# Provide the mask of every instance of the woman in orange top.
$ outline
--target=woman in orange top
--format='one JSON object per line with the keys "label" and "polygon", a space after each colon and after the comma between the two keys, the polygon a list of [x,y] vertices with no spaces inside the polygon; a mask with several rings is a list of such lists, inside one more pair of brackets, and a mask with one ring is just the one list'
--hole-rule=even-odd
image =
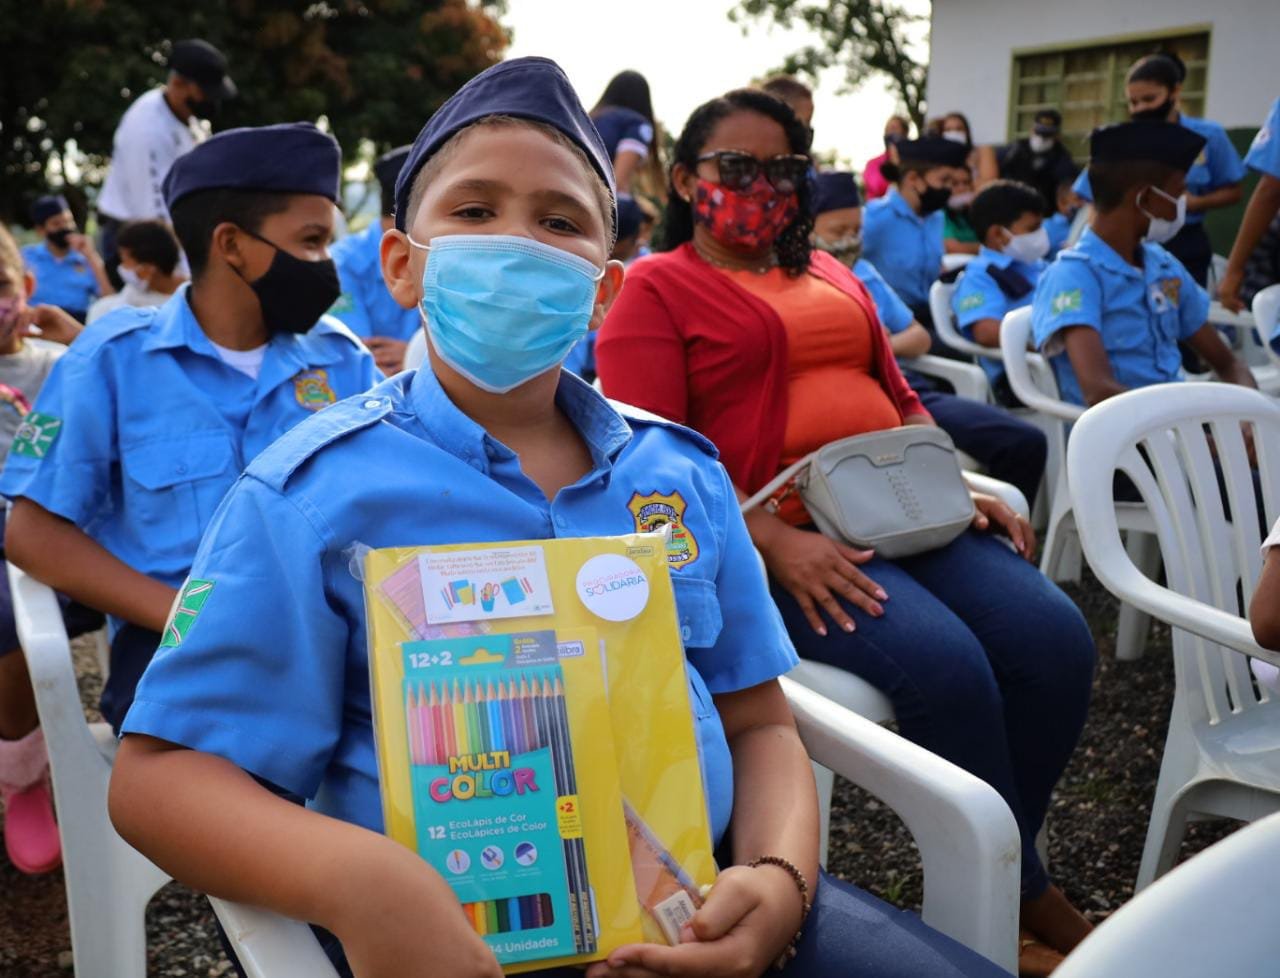
{"label": "woman in orange top", "polygon": [[[869,297],[854,275],[831,255],[811,251],[805,129],[785,105],[762,92],[734,91],[695,110],[675,147],[670,202],[662,237],[666,251],[636,263],[597,340],[599,374],[608,395],[694,427],[715,441],[742,497],[759,489],[789,462],[838,437],[932,420],[901,377]],[[773,596],[801,655],[846,668],[871,682],[892,700],[901,733],[985,779],[1003,795],[1018,822],[1023,842],[1023,973],[1048,973],[1090,928],[1049,879],[1033,845],[1053,788],[1076,744],[1088,704],[1095,650],[1083,617],[1066,596],[1001,541],[971,530],[944,548],[892,562],[817,534],[802,504],[792,500],[775,514],[757,508],[746,521],[768,570]],[[976,497],[975,531],[994,526],[1006,532],[1025,558],[1035,545],[1027,523],[991,497]]]}

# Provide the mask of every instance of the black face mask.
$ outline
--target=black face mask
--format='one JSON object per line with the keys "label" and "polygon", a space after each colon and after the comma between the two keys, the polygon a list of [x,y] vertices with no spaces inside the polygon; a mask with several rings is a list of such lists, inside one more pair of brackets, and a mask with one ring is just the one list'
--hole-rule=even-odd
{"label": "black face mask", "polygon": [[1167,121],[1174,104],[1172,99],[1167,99],[1162,103],[1153,107],[1135,111],[1131,113],[1131,121]]}
{"label": "black face mask", "polygon": [[64,228],[57,230],[48,232],[46,236],[47,240],[58,248],[68,248],[70,236],[74,233],[73,229]]}
{"label": "black face mask", "polygon": [[946,205],[951,195],[951,189],[944,187],[936,187],[927,184],[925,188],[920,194],[920,215],[927,215],[937,211]]}
{"label": "black face mask", "polygon": [[213,120],[218,114],[222,103],[205,98],[198,99],[190,96],[185,104],[195,117],[206,120]]}
{"label": "black face mask", "polygon": [[884,136],[884,143],[886,150],[891,146],[896,144],[902,141],[904,137],[900,135],[886,133]]}
{"label": "black face mask", "polygon": [[306,333],[341,295],[341,285],[333,259],[309,261],[298,258],[263,237],[245,230],[253,237],[275,248],[275,256],[266,273],[251,282],[246,282],[257,296],[268,332]]}

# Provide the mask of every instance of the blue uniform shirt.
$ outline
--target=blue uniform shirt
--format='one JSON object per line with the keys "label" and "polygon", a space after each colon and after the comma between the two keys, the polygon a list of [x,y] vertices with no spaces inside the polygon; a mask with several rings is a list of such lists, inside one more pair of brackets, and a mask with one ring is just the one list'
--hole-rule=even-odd
{"label": "blue uniform shirt", "polygon": [[[952,308],[955,314],[958,331],[976,343],[972,330],[975,323],[985,319],[1003,320],[1006,313],[1031,304],[1033,291],[1014,299],[1004,291],[991,272],[992,267],[998,270],[1010,269],[1026,280],[1033,288],[1047,266],[1042,260],[1032,264],[1017,261],[1001,252],[982,246],[978,255],[965,266],[952,297]],[[996,358],[980,357],[979,360],[991,383],[996,383],[1005,374],[1002,362]]]}
{"label": "blue uniform shirt", "polygon": [[54,366],[14,443],[0,477],[0,493],[11,499],[23,497],[72,522],[130,567],[177,587],[187,574],[201,535],[219,503],[246,464],[284,432],[333,401],[368,389],[376,375],[371,355],[339,323],[323,319],[305,335],[277,334],[270,340],[257,381],[225,364],[197,323],[184,288],[160,308],[122,308],[102,318],[80,336]]}
{"label": "blue uniform shirt", "polygon": [[611,159],[615,159],[620,151],[628,151],[647,157],[654,135],[654,128],[643,115],[631,109],[616,106],[607,108],[592,120]]}
{"label": "blue uniform shirt", "polygon": [[1178,341],[1191,337],[1207,320],[1209,296],[1191,277],[1181,263],[1157,243],[1143,243],[1143,269],[1132,266],[1089,228],[1074,248],[1063,251],[1041,276],[1033,298],[1033,336],[1035,345],[1051,358],[1062,398],[1081,405],[1085,400],[1063,347],[1062,328],[1079,325],[1096,329],[1101,335],[1116,381],[1133,388],[1183,379]]}
{"label": "blue uniform shirt", "polygon": [[852,267],[853,274],[861,280],[871,297],[882,325],[893,335],[905,330],[915,319],[913,312],[888,284],[873,265],[864,258],[859,258]]}
{"label": "blue uniform shirt", "polygon": [[[1240,182],[1245,177],[1245,167],[1222,126],[1212,121],[1183,115],[1179,119],[1180,124],[1206,139],[1206,144],[1187,174],[1187,193],[1193,196],[1201,196],[1217,189]],[[1092,203],[1093,197],[1086,167],[1077,178],[1072,188],[1081,196]],[[1186,224],[1197,224],[1204,220],[1204,212],[1188,213]]]}
{"label": "blue uniform shirt", "polygon": [[329,313],[344,323],[352,332],[361,337],[380,336],[408,341],[422,325],[418,308],[403,309],[392,297],[382,277],[379,250],[383,232],[379,221],[374,221],[367,229],[339,240],[329,249],[337,267],[343,291]]}
{"label": "blue uniform shirt", "polygon": [[1273,104],[1267,119],[1256,135],[1244,161],[1251,168],[1260,173],[1280,179],[1280,97]]}
{"label": "blue uniform shirt", "polygon": [[1049,236],[1050,245],[1049,258],[1054,257],[1062,248],[1065,244],[1069,235],[1073,219],[1057,211],[1045,219],[1043,223]]}
{"label": "blue uniform shirt", "polygon": [[521,471],[518,457],[452,404],[429,368],[401,374],[297,427],[258,458],[227,497],[200,545],[191,576],[213,587],[178,648],[160,649],[143,678],[122,730],[148,734],[224,757],[260,778],[312,800],[313,808],[379,832],[382,826],[371,715],[364,594],[350,567],[353,544],[381,547],[625,534],[638,530],[629,503],[654,492],[683,502],[682,526],[698,545],[698,556],[672,572],[696,718],[713,832],[718,841],[728,825],[733,800],[732,764],[725,734],[710,695],[748,688],[789,671],[798,660],[768,591],[729,480],[705,438],[672,424],[622,417],[587,384],[563,372],[557,401],[584,437],[593,459],[593,469],[550,501]]}
{"label": "blue uniform shirt", "polygon": [[22,257],[27,269],[36,277],[36,289],[30,300],[31,304],[44,304],[57,306],[83,320],[89,305],[101,294],[93,271],[85,257],[76,251],[69,251],[61,258],[55,257],[44,241],[22,248]]}
{"label": "blue uniform shirt", "polygon": [[929,289],[940,273],[943,253],[944,213],[938,210],[925,217],[918,216],[894,186],[885,196],[866,204],[863,231],[863,255],[873,264],[896,293],[912,308],[927,307]]}

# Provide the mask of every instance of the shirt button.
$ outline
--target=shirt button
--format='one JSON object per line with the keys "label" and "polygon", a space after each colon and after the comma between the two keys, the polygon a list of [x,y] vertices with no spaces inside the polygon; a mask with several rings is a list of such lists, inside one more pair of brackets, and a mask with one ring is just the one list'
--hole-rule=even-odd
{"label": "shirt button", "polygon": [[380,407],[382,402],[378,399],[371,398],[364,401],[363,408],[371,410]]}
{"label": "shirt button", "polygon": [[685,624],[681,629],[681,635],[682,641],[687,642],[690,640],[692,633],[691,627]]}
{"label": "shirt button", "polygon": [[188,470],[188,467],[186,463],[181,463],[181,462],[177,464],[176,469],[177,474],[186,474]]}
{"label": "shirt button", "polygon": [[565,518],[558,514],[555,518],[555,522],[557,526],[563,528],[567,526],[567,522]]}

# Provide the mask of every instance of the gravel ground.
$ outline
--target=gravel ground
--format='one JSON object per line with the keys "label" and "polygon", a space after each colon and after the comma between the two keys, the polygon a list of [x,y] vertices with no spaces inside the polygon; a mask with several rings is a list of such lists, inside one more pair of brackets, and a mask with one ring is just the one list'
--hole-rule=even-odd
{"label": "gravel ground", "polygon": [[[1086,613],[1099,646],[1100,662],[1089,719],[1079,748],[1055,796],[1049,820],[1051,871],[1073,901],[1093,919],[1099,921],[1131,897],[1145,835],[1146,816],[1154,791],[1173,692],[1168,630],[1154,626],[1146,655],[1137,663],[1117,663],[1113,656],[1115,605],[1096,583],[1087,578],[1082,586],[1068,589]],[[830,863],[834,872],[901,906],[918,908],[921,897],[921,872],[914,845],[899,819],[871,796],[840,781],[834,806]],[[0,974],[8,978],[42,978],[72,973],[62,872],[32,879],[16,872],[0,850]],[[214,978],[231,972],[218,944],[210,908],[203,897],[172,883],[153,900],[148,912],[150,975]],[[92,643],[84,639],[74,644],[87,712],[96,701],[99,687]],[[1193,825],[1183,851],[1185,857],[1221,839],[1235,824],[1212,822]]]}

